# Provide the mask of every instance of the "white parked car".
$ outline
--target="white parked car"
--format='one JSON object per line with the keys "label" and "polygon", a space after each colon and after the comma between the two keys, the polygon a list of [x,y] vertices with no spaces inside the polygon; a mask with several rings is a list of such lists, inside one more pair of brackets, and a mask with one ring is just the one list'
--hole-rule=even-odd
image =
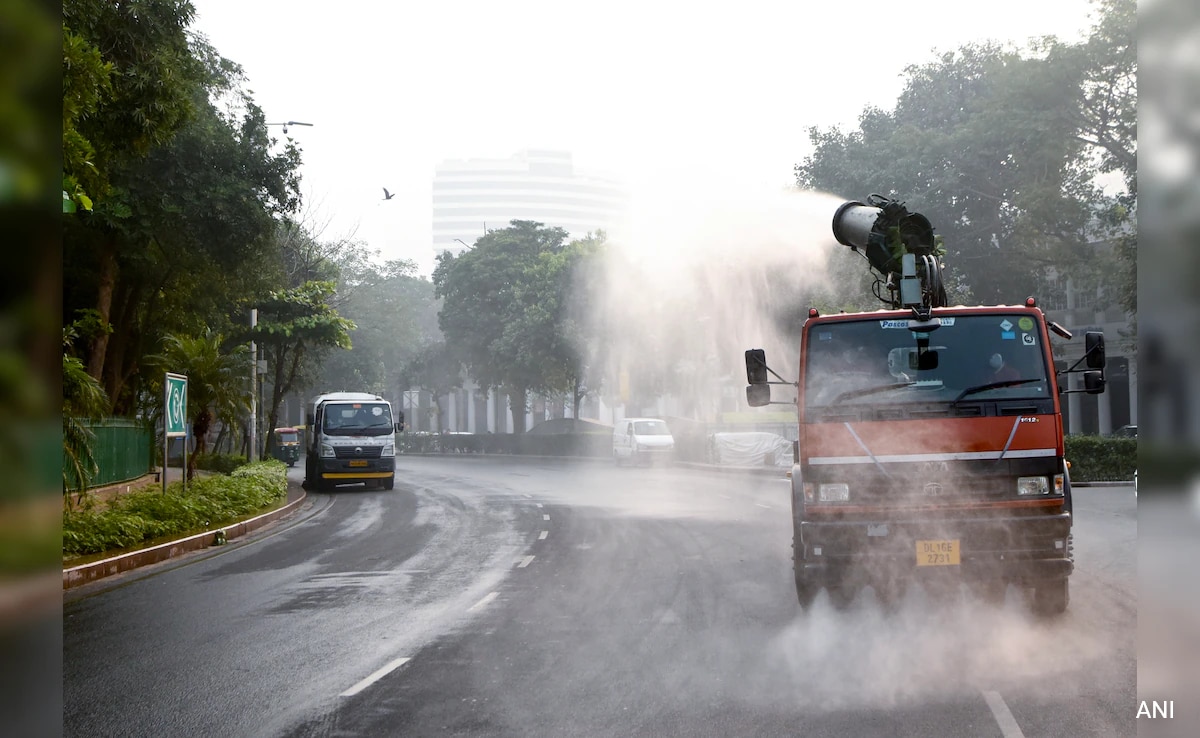
{"label": "white parked car", "polygon": [[656,461],[668,461],[674,458],[674,439],[668,426],[663,420],[654,418],[626,418],[614,423],[613,440],[613,459],[619,465],[626,460],[636,464],[650,464]]}

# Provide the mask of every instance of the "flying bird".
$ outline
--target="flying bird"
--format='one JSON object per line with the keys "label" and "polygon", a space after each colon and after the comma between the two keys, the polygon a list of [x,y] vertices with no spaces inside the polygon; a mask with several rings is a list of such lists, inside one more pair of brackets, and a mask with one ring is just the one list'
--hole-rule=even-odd
{"label": "flying bird", "polygon": [[389,200],[393,198],[394,194],[389,192],[386,188],[382,188],[384,193],[383,200]]}

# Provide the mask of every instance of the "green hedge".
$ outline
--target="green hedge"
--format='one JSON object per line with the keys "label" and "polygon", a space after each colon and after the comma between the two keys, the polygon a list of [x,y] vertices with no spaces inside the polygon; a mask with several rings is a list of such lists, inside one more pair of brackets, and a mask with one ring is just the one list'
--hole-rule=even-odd
{"label": "green hedge", "polygon": [[245,466],[248,462],[245,456],[205,452],[197,455],[196,464],[197,469],[229,474],[240,467]]}
{"label": "green hedge", "polygon": [[179,482],[169,484],[165,494],[160,488],[117,496],[109,503],[96,503],[83,509],[63,510],[62,557],[80,556],[136,547],[166,536],[195,533],[227,525],[273,505],[287,495],[286,466],[280,462],[272,460],[243,466],[228,475],[197,477],[187,484],[186,493]]}
{"label": "green hedge", "polygon": [[1065,452],[1067,460],[1071,463],[1070,474],[1072,482],[1119,481],[1131,481],[1137,468],[1138,446],[1138,439],[1089,435],[1070,435],[1065,438]]}

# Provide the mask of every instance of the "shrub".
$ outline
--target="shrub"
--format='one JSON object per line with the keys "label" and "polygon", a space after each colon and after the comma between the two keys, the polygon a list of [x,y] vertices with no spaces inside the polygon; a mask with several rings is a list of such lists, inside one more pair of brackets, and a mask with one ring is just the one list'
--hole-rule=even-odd
{"label": "shrub", "polygon": [[1067,460],[1071,463],[1070,475],[1072,482],[1117,481],[1132,481],[1137,465],[1138,441],[1132,438],[1110,437],[1094,435],[1070,435],[1065,438],[1065,452]]}
{"label": "shrub", "polygon": [[231,474],[199,477],[189,482],[185,492],[179,482],[169,484],[165,494],[160,490],[134,492],[114,498],[108,506],[97,506],[83,510],[63,510],[63,557],[100,553],[138,546],[165,536],[193,533],[226,525],[273,505],[286,495],[287,485],[285,464],[272,460],[237,467]]}
{"label": "shrub", "polygon": [[197,455],[196,464],[197,469],[227,474],[248,463],[246,456],[205,452]]}

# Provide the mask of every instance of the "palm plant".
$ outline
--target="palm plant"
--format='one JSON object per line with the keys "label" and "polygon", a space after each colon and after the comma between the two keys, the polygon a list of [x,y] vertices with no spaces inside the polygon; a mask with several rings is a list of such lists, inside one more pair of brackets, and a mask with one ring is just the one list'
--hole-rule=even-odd
{"label": "palm plant", "polygon": [[100,384],[88,374],[82,361],[68,353],[77,333],[76,326],[70,325],[63,328],[63,445],[64,463],[62,473],[64,495],[70,505],[68,493],[85,490],[98,471],[92,450],[93,433],[84,421],[88,419],[99,420],[109,411],[109,399]]}
{"label": "palm plant", "polygon": [[168,335],[164,337],[161,353],[146,357],[146,363],[158,369],[186,375],[188,379],[187,411],[196,445],[187,462],[187,480],[194,477],[197,456],[207,451],[207,437],[215,419],[229,425],[249,409],[251,397],[246,369],[249,365],[249,347],[243,343],[226,347],[224,337],[208,328],[202,335],[194,337]]}

